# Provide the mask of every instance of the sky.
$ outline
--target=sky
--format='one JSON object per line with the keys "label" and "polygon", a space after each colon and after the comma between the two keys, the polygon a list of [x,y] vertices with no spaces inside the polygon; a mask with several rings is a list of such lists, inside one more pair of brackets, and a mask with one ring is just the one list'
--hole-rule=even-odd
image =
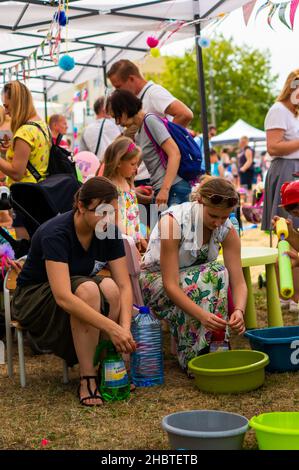
{"label": "sky", "polygon": [[[265,0],[258,0],[247,27],[244,22],[242,8],[236,10],[228,15],[213,31],[207,27],[207,31],[203,30],[202,36],[212,39],[216,34],[221,33],[227,38],[233,37],[234,42],[238,45],[246,44],[260,50],[264,50],[269,49],[271,58],[272,72],[279,75],[277,83],[278,89],[282,88],[284,82],[289,72],[299,67],[299,52],[298,48],[299,42],[299,7],[295,18],[294,31],[291,31],[279,20],[277,11],[272,21],[273,31],[267,23],[267,18],[269,10],[260,12],[255,20],[255,13],[259,6],[265,3]],[[185,49],[192,47],[195,39],[191,39],[164,46],[162,54],[183,54]],[[271,0],[275,3],[279,3],[277,0]]]}

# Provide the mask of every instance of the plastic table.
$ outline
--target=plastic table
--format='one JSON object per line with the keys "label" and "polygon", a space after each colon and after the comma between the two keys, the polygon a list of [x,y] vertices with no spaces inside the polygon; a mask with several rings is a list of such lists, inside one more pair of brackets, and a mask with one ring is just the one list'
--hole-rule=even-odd
{"label": "plastic table", "polygon": [[241,262],[248,291],[247,303],[245,313],[245,320],[246,328],[249,329],[257,328],[257,317],[254,303],[254,299],[250,271],[250,266],[256,266],[265,265],[266,275],[267,310],[268,326],[273,327],[283,326],[283,322],[278,288],[277,284],[275,266],[278,255],[278,251],[276,248],[262,247],[241,247]]}
{"label": "plastic table", "polygon": [[253,266],[265,265],[266,275],[267,310],[268,322],[268,327],[274,327],[283,326],[283,322],[276,276],[275,266],[278,255],[278,251],[276,248],[262,247],[243,247],[241,250],[241,259],[243,271],[248,290],[248,296],[245,315],[246,329],[257,328],[257,320],[250,274],[250,267]]}

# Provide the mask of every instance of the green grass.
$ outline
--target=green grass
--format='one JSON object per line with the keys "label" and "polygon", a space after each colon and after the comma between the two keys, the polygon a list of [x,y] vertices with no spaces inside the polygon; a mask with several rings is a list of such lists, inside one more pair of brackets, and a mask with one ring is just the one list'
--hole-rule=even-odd
{"label": "green grass", "polygon": [[[266,374],[265,384],[259,390],[237,395],[214,395],[200,392],[179,368],[175,359],[169,352],[169,335],[164,333],[165,385],[158,387],[136,389],[128,401],[110,404],[95,408],[80,407],[76,394],[78,379],[78,367],[73,368],[70,372],[70,383],[66,385],[61,384],[62,372],[62,361],[52,355],[34,356],[26,348],[26,357],[27,385],[25,389],[20,388],[18,379],[17,356],[15,356],[15,378],[10,380],[6,375],[6,366],[0,366],[0,391],[1,395],[0,410],[1,421],[0,434],[0,449],[41,449],[41,439],[49,440],[46,449],[108,449],[112,450],[135,449],[169,449],[167,437],[161,426],[161,419],[167,414],[181,410],[202,409],[216,409],[240,413],[248,418],[260,413],[278,410],[283,411],[299,411],[298,373]],[[266,314],[265,291],[255,291],[256,303],[258,310],[259,327],[266,326]],[[253,430],[246,433],[244,446],[248,449],[258,448]],[[247,339],[232,337],[232,348],[250,348]],[[283,313],[285,325],[294,325],[298,323],[298,314]]]}

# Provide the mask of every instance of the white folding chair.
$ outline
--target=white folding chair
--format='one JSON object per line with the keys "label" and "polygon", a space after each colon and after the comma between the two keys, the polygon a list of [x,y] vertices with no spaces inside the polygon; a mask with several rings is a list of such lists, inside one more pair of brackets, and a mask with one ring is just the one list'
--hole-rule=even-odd
{"label": "white folding chair", "polygon": [[[25,357],[24,354],[24,347],[23,334],[24,330],[18,321],[11,321],[11,296],[16,288],[17,274],[15,270],[9,269],[6,274],[3,285],[5,318],[7,362],[8,373],[9,378],[13,376],[13,361],[12,338],[12,328],[15,328],[17,336],[20,382],[22,388],[26,386]],[[68,383],[68,369],[67,364],[63,359],[63,383]],[[17,260],[23,264],[27,258],[25,256]]]}

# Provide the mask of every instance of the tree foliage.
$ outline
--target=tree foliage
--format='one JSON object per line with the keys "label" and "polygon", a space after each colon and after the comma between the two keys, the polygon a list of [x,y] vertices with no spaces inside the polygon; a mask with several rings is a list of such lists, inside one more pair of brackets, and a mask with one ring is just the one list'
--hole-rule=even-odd
{"label": "tree foliage", "polygon": [[[220,133],[240,118],[257,128],[263,129],[265,116],[269,108],[273,103],[277,94],[276,86],[277,76],[272,75],[271,71],[270,54],[268,50],[262,51],[245,46],[234,45],[232,39],[228,40],[220,36],[211,42],[210,48],[203,49],[203,54],[206,96],[209,122],[212,122],[211,108],[212,102],[211,88],[213,90],[217,129]],[[159,76],[153,75],[146,77],[153,79],[169,90],[176,98],[182,101],[190,107],[194,113],[194,119],[191,127],[200,131],[200,101],[198,91],[196,56],[195,50],[187,51],[183,57],[166,57],[165,71]]]}

